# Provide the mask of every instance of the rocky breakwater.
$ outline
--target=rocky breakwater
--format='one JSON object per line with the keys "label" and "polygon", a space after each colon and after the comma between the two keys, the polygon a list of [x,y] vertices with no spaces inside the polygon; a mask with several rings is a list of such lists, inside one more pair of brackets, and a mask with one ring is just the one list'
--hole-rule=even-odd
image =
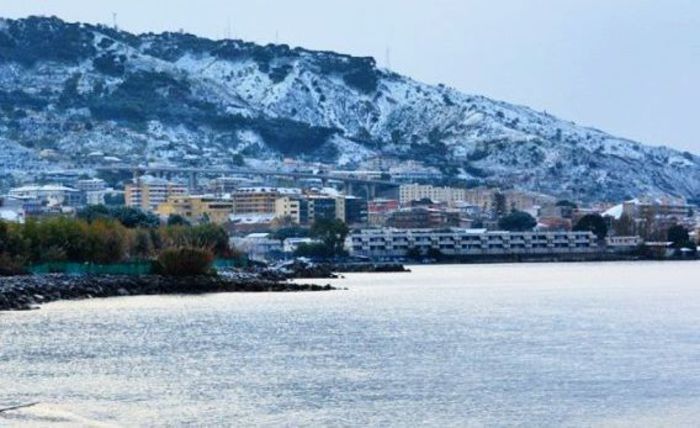
{"label": "rocky breakwater", "polygon": [[411,272],[403,264],[395,263],[355,262],[313,262],[307,259],[300,258],[289,261],[285,261],[255,270],[262,278],[278,280],[293,279],[310,279],[314,278],[318,279],[325,278],[332,279],[342,277],[337,273],[382,273]]}
{"label": "rocky breakwater", "polygon": [[247,274],[228,274],[217,276],[171,277],[153,275],[141,276],[87,276],[41,275],[0,277],[0,311],[37,309],[39,304],[62,300],[76,300],[122,296],[219,293],[230,292],[282,292],[327,291],[336,289],[328,285],[295,284],[291,282],[263,279],[255,275]]}

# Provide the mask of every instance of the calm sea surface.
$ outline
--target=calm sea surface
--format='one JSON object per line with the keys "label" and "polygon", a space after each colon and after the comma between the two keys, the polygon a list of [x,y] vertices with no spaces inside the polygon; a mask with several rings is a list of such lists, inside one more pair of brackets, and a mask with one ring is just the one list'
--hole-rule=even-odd
{"label": "calm sea surface", "polygon": [[31,313],[0,313],[0,407],[39,401],[35,407],[0,415],[0,426],[337,426],[700,426],[700,263],[682,263],[534,264],[471,266],[416,266],[411,274],[356,274],[333,282],[350,290],[324,293],[288,294],[231,294],[196,297],[138,297],[49,304]]}

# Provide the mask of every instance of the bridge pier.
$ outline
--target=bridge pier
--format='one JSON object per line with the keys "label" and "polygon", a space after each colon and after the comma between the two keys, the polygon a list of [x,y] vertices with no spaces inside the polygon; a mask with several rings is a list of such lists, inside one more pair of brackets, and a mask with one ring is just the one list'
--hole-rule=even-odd
{"label": "bridge pier", "polygon": [[351,196],[353,195],[353,183],[351,182],[345,182],[345,191],[346,195]]}
{"label": "bridge pier", "polygon": [[375,184],[371,184],[367,183],[369,184],[365,184],[365,188],[366,196],[367,200],[370,200],[375,199],[376,195],[376,186]]}
{"label": "bridge pier", "polygon": [[197,184],[197,176],[196,172],[190,172],[189,176],[188,187],[190,191],[191,192],[196,190]]}

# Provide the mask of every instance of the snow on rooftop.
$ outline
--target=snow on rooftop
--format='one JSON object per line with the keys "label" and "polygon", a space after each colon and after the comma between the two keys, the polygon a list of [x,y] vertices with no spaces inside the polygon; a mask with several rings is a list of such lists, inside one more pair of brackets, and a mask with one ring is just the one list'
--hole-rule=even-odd
{"label": "snow on rooftop", "polygon": [[603,217],[611,217],[615,219],[615,220],[619,220],[621,217],[623,213],[623,204],[619,204],[614,206],[603,213]]}

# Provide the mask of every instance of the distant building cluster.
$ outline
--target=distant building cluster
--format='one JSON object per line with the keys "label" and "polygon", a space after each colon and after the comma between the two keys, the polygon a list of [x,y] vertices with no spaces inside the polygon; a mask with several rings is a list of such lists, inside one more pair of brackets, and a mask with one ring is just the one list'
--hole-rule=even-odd
{"label": "distant building cluster", "polygon": [[[646,243],[669,247],[668,230],[677,225],[687,230],[691,239],[698,241],[700,219],[697,209],[685,200],[670,198],[637,198],[614,205],[601,203],[584,205],[571,201],[562,201],[550,195],[513,189],[482,187],[469,188],[415,183],[408,176],[379,192],[369,184],[383,180],[396,180],[376,171],[336,171],[341,180],[334,183],[309,175],[287,182],[254,179],[248,176],[216,177],[198,182],[185,174],[136,175],[122,179],[111,186],[102,178],[79,176],[59,172],[43,176],[41,183],[29,183],[12,188],[0,198],[0,220],[22,223],[33,217],[75,214],[82,207],[93,205],[120,205],[154,213],[164,222],[176,217],[191,224],[212,223],[224,226],[237,246],[259,258],[272,254],[293,254],[300,245],[313,243],[314,239],[306,237],[272,238],[276,230],[287,228],[309,228],[320,220],[341,220],[352,229],[346,247],[352,255],[387,258],[438,251],[454,256],[511,254],[585,253],[601,246],[607,251],[630,251]],[[603,238],[589,230],[576,230],[578,223],[589,216],[600,216],[606,232]],[[408,174],[431,175],[431,170],[402,169],[402,173]],[[506,221],[510,216],[517,220],[514,226]],[[291,168],[287,161],[281,168]]]}

